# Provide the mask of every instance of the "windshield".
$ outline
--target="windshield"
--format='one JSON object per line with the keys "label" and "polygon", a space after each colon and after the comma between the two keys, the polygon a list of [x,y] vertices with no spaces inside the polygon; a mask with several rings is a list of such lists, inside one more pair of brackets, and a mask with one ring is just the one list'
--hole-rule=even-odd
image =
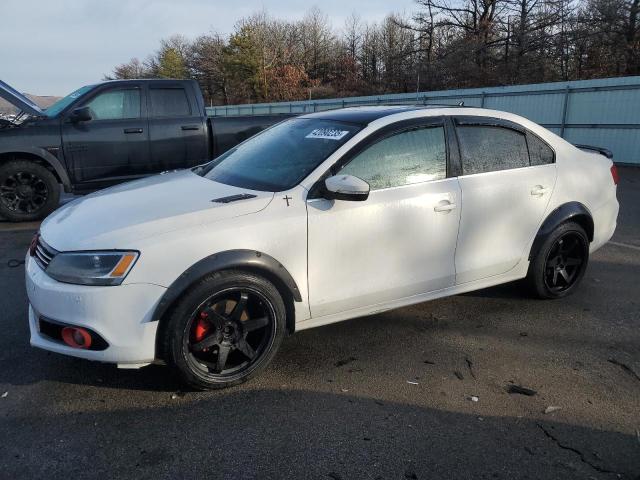
{"label": "windshield", "polygon": [[94,87],[90,85],[88,86],[84,86],[80,88],[68,95],[59,100],[55,103],[46,109],[45,109],[44,113],[49,117],[53,117],[57,115],[69,105],[79,97],[87,92]]}
{"label": "windshield", "polygon": [[330,155],[334,152],[359,130],[359,126],[338,121],[311,119],[290,119],[266,130],[222,155],[204,167],[200,175],[217,182],[248,189],[277,192],[290,189],[299,183]]}

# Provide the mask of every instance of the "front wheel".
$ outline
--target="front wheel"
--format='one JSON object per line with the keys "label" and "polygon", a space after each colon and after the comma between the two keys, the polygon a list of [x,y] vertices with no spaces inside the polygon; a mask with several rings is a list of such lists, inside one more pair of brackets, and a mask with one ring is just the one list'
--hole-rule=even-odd
{"label": "front wheel", "polygon": [[194,388],[202,390],[224,388],[244,382],[266,367],[275,354],[285,334],[286,312],[284,303],[277,289],[267,280],[254,274],[238,271],[224,271],[211,274],[200,281],[180,300],[170,316],[163,334],[167,360],[185,383]]}
{"label": "front wheel", "polygon": [[48,169],[41,165],[30,161],[16,160],[0,165],[0,215],[14,222],[32,221],[42,219],[54,210],[58,206],[60,195],[60,187],[56,178]]}
{"label": "front wheel", "polygon": [[550,299],[563,297],[573,292],[584,276],[589,258],[589,242],[586,232],[579,224],[572,222],[563,223],[553,231],[544,242],[535,257],[531,262],[528,275],[528,279],[534,293],[541,298]]}

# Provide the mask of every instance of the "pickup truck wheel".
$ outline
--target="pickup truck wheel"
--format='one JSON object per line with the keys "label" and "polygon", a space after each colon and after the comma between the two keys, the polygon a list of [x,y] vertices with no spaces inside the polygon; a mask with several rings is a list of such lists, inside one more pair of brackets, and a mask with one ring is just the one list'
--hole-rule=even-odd
{"label": "pickup truck wheel", "polygon": [[213,273],[206,277],[188,291],[172,311],[164,332],[164,349],[168,362],[177,372],[180,378],[191,387],[200,390],[225,388],[244,382],[266,367],[274,356],[285,334],[286,320],[286,310],[283,300],[275,286],[265,279],[250,273],[232,270]]}
{"label": "pickup truck wheel", "polygon": [[0,165],[0,216],[4,217],[11,221],[18,222],[30,221],[42,219],[58,206],[60,194],[60,187],[54,175],[42,165],[28,161],[19,160],[8,162]]}
{"label": "pickup truck wheel", "polygon": [[555,229],[544,242],[536,256],[531,262],[528,275],[528,279],[534,294],[540,298],[550,299],[563,297],[573,292],[583,277],[588,263],[589,255],[589,242],[586,232],[578,223],[568,222],[562,224]]}

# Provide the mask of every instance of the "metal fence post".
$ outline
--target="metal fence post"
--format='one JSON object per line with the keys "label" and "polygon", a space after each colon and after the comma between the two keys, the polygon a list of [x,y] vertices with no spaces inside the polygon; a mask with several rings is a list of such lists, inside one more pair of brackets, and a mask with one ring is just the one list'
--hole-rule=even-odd
{"label": "metal fence post", "polygon": [[483,90],[481,93],[481,108],[484,108],[485,104],[485,93]]}
{"label": "metal fence post", "polygon": [[567,117],[568,111],[568,105],[570,90],[569,86],[568,85],[565,90],[563,107],[562,116],[561,128],[560,133],[560,137],[564,138],[564,135]]}

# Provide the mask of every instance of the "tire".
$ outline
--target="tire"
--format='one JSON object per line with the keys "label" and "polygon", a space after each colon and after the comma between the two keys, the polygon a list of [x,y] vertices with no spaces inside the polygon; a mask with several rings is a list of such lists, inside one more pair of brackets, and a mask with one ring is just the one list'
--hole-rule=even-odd
{"label": "tire", "polygon": [[184,383],[197,390],[220,389],[240,384],[255,376],[268,365],[278,350],[286,331],[286,309],[283,299],[274,285],[260,276],[242,271],[229,270],[210,274],[191,287],[171,311],[166,325],[161,332],[164,355],[168,365],[173,369]]}
{"label": "tire", "polygon": [[0,165],[0,216],[4,217],[13,222],[22,222],[40,220],[56,209],[59,203],[60,195],[60,186],[53,173],[43,166],[30,161],[16,160]]}
{"label": "tire", "polygon": [[527,278],[533,294],[542,299],[552,299],[564,297],[574,292],[584,276],[589,261],[589,242],[586,232],[579,224],[572,222],[567,222],[560,225],[546,238],[535,257],[531,262]]}

